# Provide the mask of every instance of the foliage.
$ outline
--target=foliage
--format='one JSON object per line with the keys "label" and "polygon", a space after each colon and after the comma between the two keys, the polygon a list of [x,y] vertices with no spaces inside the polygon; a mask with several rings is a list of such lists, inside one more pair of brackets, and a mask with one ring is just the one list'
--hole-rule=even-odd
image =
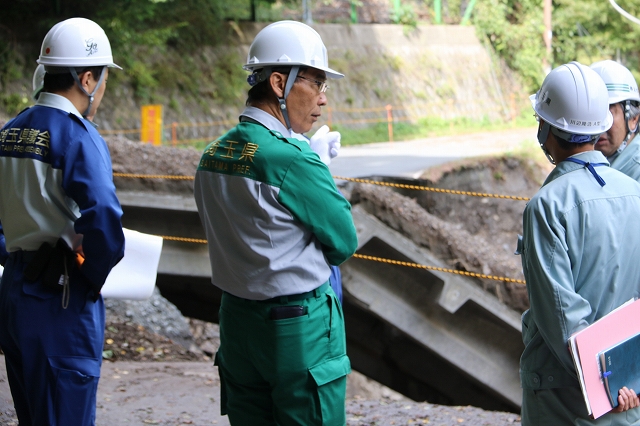
{"label": "foliage", "polygon": [[[598,60],[620,58],[622,63],[632,70],[637,69],[640,64],[640,53],[635,46],[640,35],[640,26],[635,25],[618,14],[608,1],[600,0],[555,0],[553,4],[552,19],[552,57],[546,58],[552,67],[575,60],[588,65]],[[474,11],[473,22],[481,39],[486,39],[507,64],[521,75],[529,92],[533,92],[538,89],[544,77],[543,63],[546,53],[543,38],[544,27],[542,2],[538,0],[488,0],[476,3]],[[634,0],[619,0],[618,4],[634,16],[640,16],[640,4]]]}
{"label": "foliage", "polygon": [[[286,9],[299,8],[300,0],[122,0],[21,0],[7,3],[3,9],[3,24],[0,28],[0,89],[6,92],[0,96],[0,103],[13,110],[20,106],[23,95],[11,98],[7,88],[33,72],[41,41],[46,33],[56,22],[74,16],[84,16],[99,23],[110,38],[116,62],[124,67],[124,71],[110,74],[110,85],[126,84],[134,88],[135,100],[141,102],[153,101],[162,89],[174,86],[207,103],[207,98],[226,102],[237,101],[239,91],[244,90],[242,70],[228,66],[227,58],[217,58],[218,62],[207,62],[208,69],[196,66],[187,58],[197,57],[208,48],[229,39],[229,21],[252,19],[266,21],[279,20]],[[543,38],[543,9],[541,0],[483,0],[475,2],[472,17],[479,38],[487,43],[507,65],[521,76],[527,92],[532,93],[538,89],[544,77],[543,60],[554,66],[574,60],[587,64],[606,58],[619,59],[640,79],[640,51],[635,47],[640,35],[640,27],[623,17],[605,0],[554,0],[553,5],[553,36],[551,57],[547,58]],[[418,14],[413,9],[424,3],[417,0],[397,1],[389,17],[394,22],[413,29],[417,24]],[[444,22],[458,25],[469,0],[442,0]],[[619,5],[633,15],[640,16],[640,3],[636,0],[617,0]],[[364,7],[362,0],[349,0],[350,4]],[[360,68],[358,64],[348,63],[342,69]],[[374,58],[364,68],[378,66]],[[316,4],[328,4],[330,0],[315,0]],[[17,93],[26,89],[21,88],[10,93]],[[380,92],[379,96],[386,98],[387,94]]]}
{"label": "foliage", "polygon": [[[640,53],[637,48],[637,41],[640,37],[640,27],[623,17],[612,7],[608,1],[597,1],[593,0],[577,2],[566,0],[559,0],[554,6],[553,22],[554,30],[553,52],[556,65],[575,60],[588,64],[603,59],[617,59],[618,55],[622,63],[632,70],[637,70],[640,63]],[[640,16],[640,4],[633,0],[618,0],[617,3],[628,12],[635,16]]]}
{"label": "foliage", "polygon": [[[104,29],[109,38],[115,61],[124,68],[124,72],[112,73],[110,80],[111,86],[124,83],[132,85],[137,100],[144,102],[153,100],[154,94],[160,86],[159,77],[167,65],[156,59],[165,57],[181,58],[203,49],[203,46],[214,46],[223,40],[225,5],[224,0],[95,0],[91,2],[76,0],[22,0],[4,8],[3,30],[8,34],[0,33],[0,65],[0,82],[5,86],[8,82],[32,71],[19,69],[17,73],[6,67],[16,62],[4,59],[8,55],[36,58],[39,53],[37,47],[50,27],[59,21],[75,16],[82,16],[95,21]],[[19,37],[20,44],[27,45],[27,49],[14,46],[6,54],[6,40]],[[189,80],[198,81],[201,77],[195,69],[183,69]],[[26,33],[23,28],[32,28]]]}
{"label": "foliage", "polygon": [[477,3],[474,10],[473,21],[477,31],[481,38],[489,42],[498,55],[503,58],[512,69],[516,70],[523,80],[528,92],[535,92],[540,85],[544,77],[542,66],[545,50],[542,34],[544,29],[542,8],[540,0],[487,0]]}
{"label": "foliage", "polygon": [[12,116],[16,115],[25,108],[29,106],[30,99],[24,94],[8,94],[6,95],[2,95],[0,98],[2,105],[9,115]]}
{"label": "foliage", "polygon": [[[122,64],[129,83],[134,87],[136,98],[142,102],[154,102],[154,92],[160,87],[160,77],[168,64],[153,59],[165,57],[179,57],[200,50],[202,46],[215,45],[220,38],[222,25],[212,25],[212,23],[221,23],[223,14],[221,3],[215,0],[111,0],[102,8],[97,11],[96,21],[101,24],[109,36],[114,54]],[[195,69],[183,69],[188,80],[196,81],[200,78]],[[175,67],[180,69],[183,61]]]}
{"label": "foliage", "polygon": [[5,89],[10,81],[21,77],[22,56],[17,53],[16,41],[11,39],[13,38],[3,32],[0,26],[0,88]]}
{"label": "foliage", "polygon": [[397,8],[393,8],[390,12],[390,19],[392,23],[408,26],[414,28],[417,26],[417,15],[414,10],[412,4],[403,3]]}

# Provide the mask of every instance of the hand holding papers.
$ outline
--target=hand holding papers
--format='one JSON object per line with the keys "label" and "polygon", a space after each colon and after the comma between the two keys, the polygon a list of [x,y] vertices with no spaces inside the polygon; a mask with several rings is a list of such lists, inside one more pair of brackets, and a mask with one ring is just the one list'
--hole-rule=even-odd
{"label": "hand holding papers", "polygon": [[[600,367],[599,354],[637,334],[640,333],[640,300],[627,302],[604,317],[582,330],[574,334],[569,340],[569,346],[575,365],[588,412],[595,420],[613,409],[605,386]],[[632,382],[632,371],[627,371],[627,377],[623,380],[628,388]],[[611,391],[616,397],[620,388]]]}
{"label": "hand holding papers", "polygon": [[619,343],[608,349],[599,353],[600,368],[604,382],[605,388],[611,404],[614,408],[618,406],[618,393],[619,389],[626,387],[635,391],[640,390],[640,334],[637,334],[632,337]]}

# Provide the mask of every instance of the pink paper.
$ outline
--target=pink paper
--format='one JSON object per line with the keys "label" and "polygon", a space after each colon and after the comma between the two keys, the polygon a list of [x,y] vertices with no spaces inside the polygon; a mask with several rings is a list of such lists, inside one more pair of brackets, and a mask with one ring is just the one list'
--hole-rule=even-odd
{"label": "pink paper", "polygon": [[598,418],[612,410],[601,376],[598,358],[598,353],[611,347],[623,340],[640,332],[640,299],[632,303],[626,304],[577,333],[573,336],[582,367],[585,388],[591,408],[593,419]]}

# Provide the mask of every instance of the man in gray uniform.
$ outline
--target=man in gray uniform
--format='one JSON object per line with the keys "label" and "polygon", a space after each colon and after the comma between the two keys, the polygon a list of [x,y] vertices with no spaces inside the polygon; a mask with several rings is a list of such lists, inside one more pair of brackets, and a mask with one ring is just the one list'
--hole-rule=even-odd
{"label": "man in gray uniform", "polygon": [[601,135],[594,148],[601,151],[610,163],[612,167],[640,182],[640,143],[634,143],[638,128],[638,123],[640,116],[640,96],[635,78],[627,68],[613,60],[605,60],[594,63],[590,66],[604,81],[608,91],[609,109],[613,117],[613,123],[610,129]]}
{"label": "man in gray uniform", "polygon": [[591,69],[574,61],[554,69],[545,79],[540,89],[531,99],[539,121],[538,140],[543,150],[555,167],[539,190],[526,206],[523,217],[523,237],[518,243],[531,308],[522,315],[522,330],[525,347],[520,363],[520,374],[523,391],[522,426],[577,425],[640,425],[640,411],[638,398],[632,389],[620,389],[618,409],[595,420],[589,418],[568,346],[568,340],[572,334],[588,326],[632,298],[640,296],[640,239],[629,236],[640,235],[640,184],[611,167],[602,154],[594,149],[594,142],[611,126],[612,117],[608,107],[607,89],[601,78]]}

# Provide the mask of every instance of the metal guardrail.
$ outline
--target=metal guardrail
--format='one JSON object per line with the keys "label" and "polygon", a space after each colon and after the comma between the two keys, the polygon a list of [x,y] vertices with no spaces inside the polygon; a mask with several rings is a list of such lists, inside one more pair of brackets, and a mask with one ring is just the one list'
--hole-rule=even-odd
{"label": "metal guardrail", "polygon": [[[397,123],[414,122],[439,116],[438,112],[451,110],[454,104],[453,99],[403,105],[393,105],[389,104],[375,107],[361,108],[352,107],[336,108],[330,106],[324,107],[323,123],[331,127],[335,124],[346,126],[378,124],[386,123],[388,141],[394,141],[394,127]],[[189,144],[206,140],[213,141],[227,130],[238,123],[233,120],[213,120],[205,122],[173,122],[162,126],[163,139],[170,145]],[[499,117],[508,114],[507,119],[514,124],[523,105],[528,105],[528,98],[511,92],[509,99],[509,106],[503,105],[497,107]],[[142,129],[130,129],[100,130],[101,135],[137,135],[140,140],[142,139]],[[203,134],[202,129],[211,129]]]}

